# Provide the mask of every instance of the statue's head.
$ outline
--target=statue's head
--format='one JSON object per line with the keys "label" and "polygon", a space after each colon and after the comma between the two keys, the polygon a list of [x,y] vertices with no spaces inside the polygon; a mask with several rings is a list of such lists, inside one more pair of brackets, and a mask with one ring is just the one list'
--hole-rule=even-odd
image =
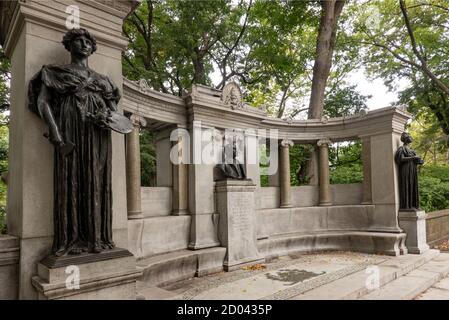
{"label": "statue's head", "polygon": [[401,141],[406,144],[408,144],[412,143],[413,140],[412,139],[411,135],[407,132],[403,132],[401,135]]}
{"label": "statue's head", "polygon": [[87,57],[94,53],[97,49],[95,37],[89,33],[86,29],[82,28],[76,29],[75,28],[70,30],[64,35],[62,43],[66,49],[76,56]]}

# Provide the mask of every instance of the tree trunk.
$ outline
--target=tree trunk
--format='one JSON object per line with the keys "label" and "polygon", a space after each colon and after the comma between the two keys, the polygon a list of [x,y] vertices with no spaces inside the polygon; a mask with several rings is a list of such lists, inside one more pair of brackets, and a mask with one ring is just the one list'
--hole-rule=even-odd
{"label": "tree trunk", "polygon": [[194,79],[193,79],[195,84],[199,84],[206,85],[206,77],[204,63],[202,57],[198,57],[193,58],[194,75]]}
{"label": "tree trunk", "polygon": [[310,119],[320,119],[323,113],[325,88],[332,64],[332,57],[335,44],[337,25],[338,19],[346,0],[321,0],[322,11],[316,48],[316,57],[313,70],[312,86],[308,117]]}
{"label": "tree trunk", "polygon": [[[331,69],[333,52],[335,45],[337,25],[338,20],[346,0],[321,0],[321,17],[316,48],[316,57],[313,70],[312,87],[308,115],[308,119],[321,119],[324,107],[324,97],[327,80]],[[315,146],[314,150],[312,151],[309,159],[306,164],[307,176],[308,176],[310,185],[318,185],[318,154]]]}

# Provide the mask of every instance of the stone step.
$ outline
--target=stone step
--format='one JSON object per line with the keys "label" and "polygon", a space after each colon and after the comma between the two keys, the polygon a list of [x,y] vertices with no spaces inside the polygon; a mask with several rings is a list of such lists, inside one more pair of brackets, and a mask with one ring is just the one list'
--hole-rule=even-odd
{"label": "stone step", "polygon": [[445,277],[449,274],[449,253],[440,253],[440,254],[428,262],[409,272],[376,290],[375,290],[365,295],[360,299],[367,300],[410,300],[415,298]]}
{"label": "stone step", "polygon": [[181,250],[153,256],[137,261],[137,268],[142,270],[143,274],[140,280],[147,286],[163,285],[197,276],[202,276],[213,273],[222,271],[224,258],[226,253],[226,249],[222,247],[216,247],[207,249],[195,250]]}
{"label": "stone step", "polygon": [[[334,300],[357,299],[368,294],[372,291],[367,285],[369,274],[367,270],[356,272],[350,275],[332,282],[316,288],[299,295],[292,298],[294,300]],[[420,255],[405,255],[389,259],[373,267],[377,267],[379,272],[379,284],[381,288],[404,275],[424,265],[430,261],[438,258],[440,254],[438,250],[430,250]]]}
{"label": "stone step", "polygon": [[433,285],[433,286],[415,298],[417,300],[449,300],[449,276],[447,276],[447,277]]}

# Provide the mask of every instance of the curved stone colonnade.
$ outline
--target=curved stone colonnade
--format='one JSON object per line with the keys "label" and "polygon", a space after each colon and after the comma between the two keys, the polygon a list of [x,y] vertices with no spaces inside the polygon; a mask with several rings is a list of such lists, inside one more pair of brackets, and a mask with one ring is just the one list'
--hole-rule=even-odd
{"label": "curved stone colonnade", "polygon": [[[213,164],[193,163],[193,154],[189,155],[190,164],[169,165],[169,146],[176,142],[169,141],[170,131],[180,127],[190,134],[190,146],[200,137],[194,135],[195,126],[201,125],[201,131],[238,129],[242,131],[246,144],[246,158],[250,152],[260,153],[258,148],[248,147],[259,131],[278,130],[277,140],[279,144],[279,171],[270,177],[270,187],[260,187],[260,168],[258,164],[245,164],[248,177],[256,184],[255,201],[258,247],[262,257],[269,258],[300,251],[339,249],[399,255],[407,252],[405,245],[405,236],[398,224],[398,203],[396,169],[393,157],[395,151],[400,144],[400,136],[410,116],[407,112],[398,108],[384,108],[344,118],[313,120],[288,120],[269,118],[264,110],[242,104],[230,105],[226,103],[221,91],[200,85],[194,86],[183,98],[152,91],[144,81],[134,82],[124,79],[124,112],[130,116],[144,119],[148,127],[155,132],[158,158],[158,188],[140,188],[143,201],[139,201],[140,194],[128,195],[128,208],[140,207],[141,213],[138,218],[130,211],[128,221],[131,249],[139,259],[150,259],[154,255],[182,249],[196,250],[221,246],[216,232],[219,219],[217,212]],[[364,180],[362,184],[346,185],[329,185],[328,147],[330,143],[360,139],[363,147],[362,153]],[[317,168],[318,185],[295,187],[290,186],[288,149],[295,143],[312,144],[318,149],[319,161]],[[128,168],[133,167],[140,170],[136,154],[127,153]],[[138,140],[131,134],[127,140],[127,145],[134,144],[133,150],[138,150]],[[128,192],[138,189],[128,187]],[[173,182],[164,181],[164,176]],[[161,202],[166,204],[162,207],[158,206]]]}

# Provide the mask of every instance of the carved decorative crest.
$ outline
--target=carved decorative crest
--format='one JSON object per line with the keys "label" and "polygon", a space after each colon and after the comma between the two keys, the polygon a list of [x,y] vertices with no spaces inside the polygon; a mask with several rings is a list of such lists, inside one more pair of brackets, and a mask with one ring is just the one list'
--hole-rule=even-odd
{"label": "carved decorative crest", "polygon": [[221,99],[226,105],[231,107],[233,109],[243,109],[244,107],[243,100],[243,96],[240,88],[236,82],[232,81],[225,85],[223,89]]}
{"label": "carved decorative crest", "polygon": [[148,90],[149,90],[149,86],[146,80],[144,79],[140,79],[139,82],[140,90],[144,92]]}

